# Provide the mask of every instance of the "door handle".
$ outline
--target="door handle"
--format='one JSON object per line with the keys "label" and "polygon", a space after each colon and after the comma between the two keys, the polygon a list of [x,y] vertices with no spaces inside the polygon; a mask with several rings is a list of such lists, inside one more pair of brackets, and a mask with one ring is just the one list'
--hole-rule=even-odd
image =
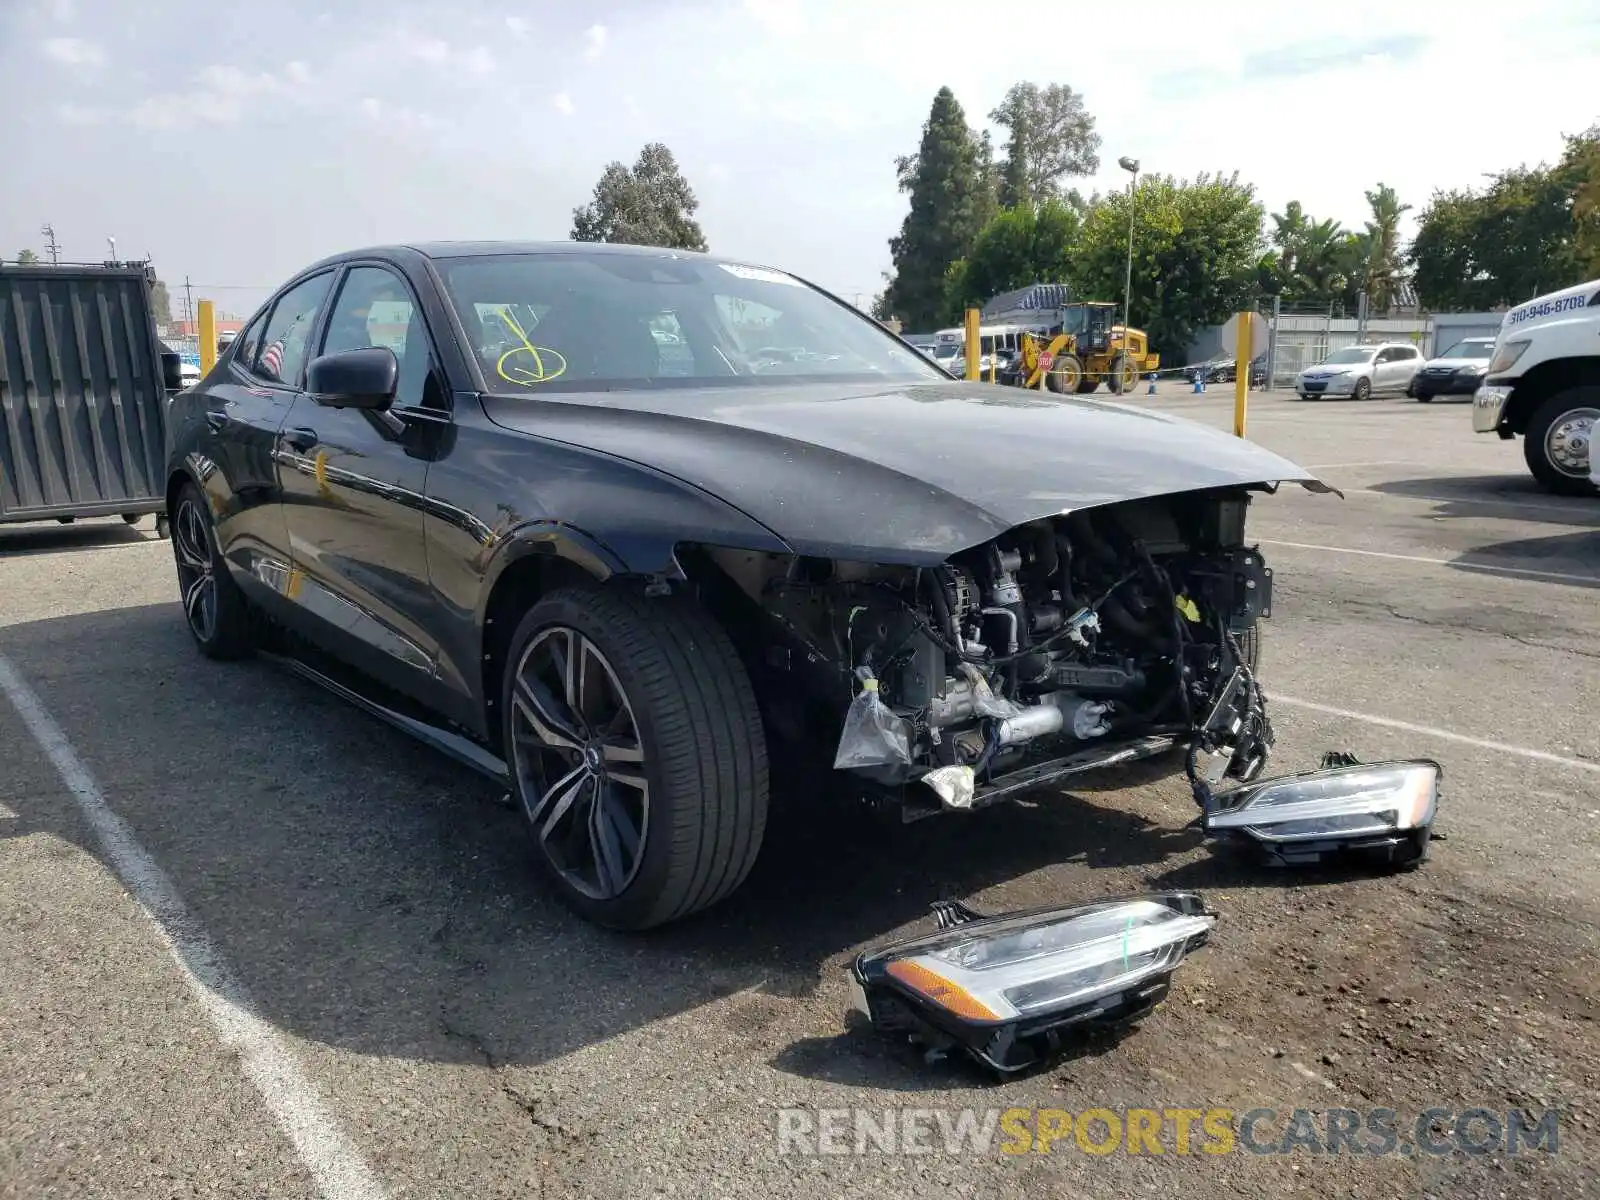
{"label": "door handle", "polygon": [[316,431],[308,428],[300,427],[284,431],[281,436],[282,441],[297,452],[304,453],[317,445],[320,439]]}

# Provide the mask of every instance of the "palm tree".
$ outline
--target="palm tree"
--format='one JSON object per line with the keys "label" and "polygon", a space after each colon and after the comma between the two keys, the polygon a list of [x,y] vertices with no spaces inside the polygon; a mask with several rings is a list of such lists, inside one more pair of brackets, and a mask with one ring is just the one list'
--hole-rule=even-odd
{"label": "palm tree", "polygon": [[1366,234],[1369,241],[1369,256],[1367,264],[1365,286],[1368,293],[1369,308],[1374,311],[1386,311],[1391,308],[1398,292],[1402,273],[1402,261],[1398,229],[1400,218],[1413,206],[1400,203],[1395,189],[1380,182],[1375,190],[1368,190],[1365,195],[1372,212],[1372,219],[1366,222]]}
{"label": "palm tree", "polygon": [[1346,235],[1337,219],[1308,222],[1302,234],[1293,282],[1294,291],[1297,301],[1325,304],[1341,289],[1341,266],[1340,257]]}
{"label": "palm tree", "polygon": [[1294,280],[1302,242],[1309,224],[1299,201],[1289,201],[1283,214],[1271,214],[1275,227],[1271,241],[1280,250],[1278,259],[1283,278],[1286,282]]}

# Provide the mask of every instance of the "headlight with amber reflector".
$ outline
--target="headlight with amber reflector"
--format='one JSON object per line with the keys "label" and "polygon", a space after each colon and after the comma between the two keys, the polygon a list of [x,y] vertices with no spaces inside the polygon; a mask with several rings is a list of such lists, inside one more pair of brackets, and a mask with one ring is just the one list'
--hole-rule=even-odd
{"label": "headlight with amber reflector", "polygon": [[1409,866],[1422,861],[1437,808],[1441,768],[1435,761],[1418,759],[1367,764],[1354,763],[1253,783],[1214,797],[1203,819],[1208,834],[1246,838],[1281,862],[1310,862],[1334,853],[1356,850],[1380,851],[1393,863]]}
{"label": "headlight with amber reflector", "polygon": [[960,1047],[993,1069],[1008,1073],[1033,1065],[1056,1048],[1067,1026],[1123,1022],[1144,1015],[1165,996],[1171,975],[1189,952],[1204,944],[1216,919],[1197,894],[1171,892],[982,918],[956,906],[946,906],[940,916],[948,927],[937,934],[861,955],[852,968],[860,1005],[878,1028],[905,1031],[938,1048]]}

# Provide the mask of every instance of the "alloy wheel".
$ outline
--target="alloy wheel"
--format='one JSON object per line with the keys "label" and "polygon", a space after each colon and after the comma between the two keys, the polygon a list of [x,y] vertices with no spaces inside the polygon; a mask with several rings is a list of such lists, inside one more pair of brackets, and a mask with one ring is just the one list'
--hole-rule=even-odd
{"label": "alloy wheel", "polygon": [[185,616],[196,638],[203,643],[210,643],[217,633],[218,600],[213,558],[207,531],[207,518],[195,501],[186,498],[180,505],[171,532]]}
{"label": "alloy wheel", "polygon": [[552,626],[537,633],[516,665],[511,701],[512,762],[526,814],[549,862],[569,886],[592,899],[611,900],[626,890],[642,865],[650,810],[644,747],[632,708],[612,666],[592,640],[570,627]]}
{"label": "alloy wheel", "polygon": [[1584,477],[1588,472],[1595,431],[1600,421],[1600,410],[1587,407],[1571,409],[1560,415],[1550,427],[1545,436],[1545,450],[1551,464],[1563,473],[1571,476]]}

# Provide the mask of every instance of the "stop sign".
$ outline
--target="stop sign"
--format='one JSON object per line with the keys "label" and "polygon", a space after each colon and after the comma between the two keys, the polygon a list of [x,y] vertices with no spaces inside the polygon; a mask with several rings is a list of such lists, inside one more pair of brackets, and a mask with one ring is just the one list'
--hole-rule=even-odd
{"label": "stop sign", "polygon": [[1048,352],[1042,352],[1039,357],[1040,370],[1049,371],[1053,364],[1054,356]]}

